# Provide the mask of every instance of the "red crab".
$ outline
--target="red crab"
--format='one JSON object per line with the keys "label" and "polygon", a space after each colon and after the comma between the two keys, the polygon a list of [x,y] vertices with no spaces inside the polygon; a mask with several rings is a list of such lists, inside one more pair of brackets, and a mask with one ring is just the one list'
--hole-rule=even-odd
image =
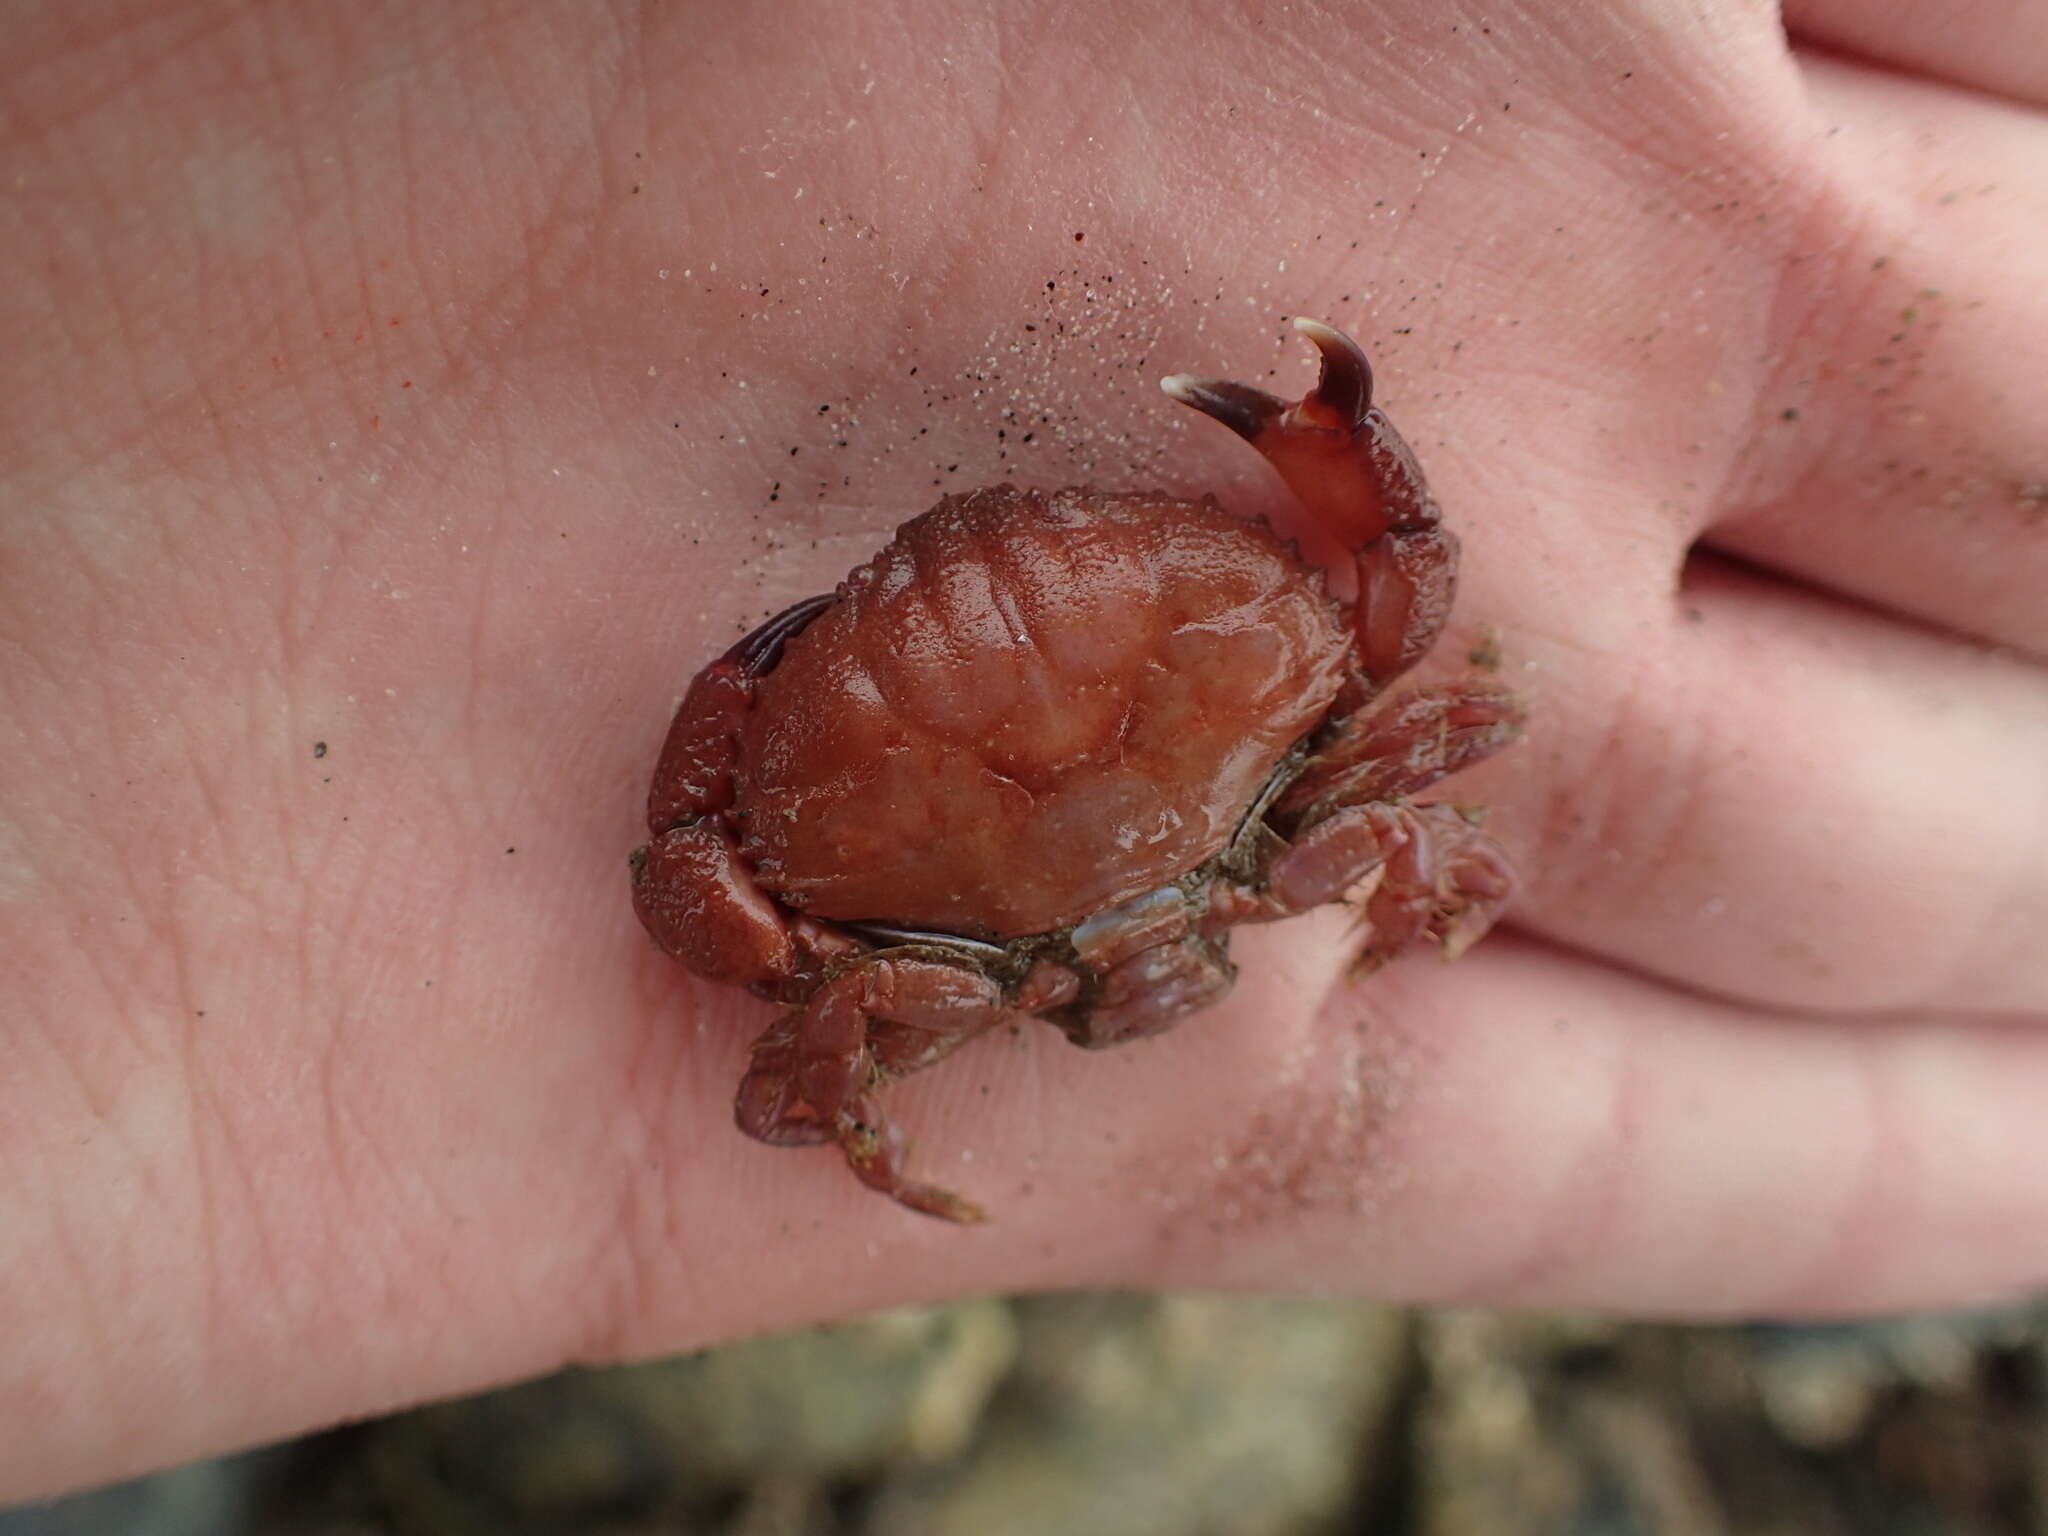
{"label": "red crab", "polygon": [[905,1140],[877,1106],[877,1091],[1000,1022],[1038,1016],[1090,1049],[1154,1034],[1220,999],[1233,985],[1227,930],[1360,894],[1373,965],[1427,936],[1454,957],[1484,932],[1511,891],[1504,854],[1459,809],[1410,796],[1513,740],[1522,712],[1510,691],[1480,679],[1380,697],[1431,648],[1450,610],[1457,548],[1409,448],[1371,399],[1371,370],[1355,342],[1325,324],[1295,321],[1322,357],[1318,385],[1294,406],[1244,384],[1173,377],[1162,387],[1255,444],[1355,564],[1356,600],[1347,608],[1326,595],[1324,577],[1266,525],[1167,494],[989,489],[942,499],[837,587],[773,618],[698,673],[675,717],[651,782],[648,843],[631,858],[635,909],[658,944],[700,976],[745,987],[788,1008],[756,1043],[736,1101],[739,1128],[770,1145],[837,1144],[860,1179],[913,1209],[960,1222],[982,1219],[971,1201],[903,1174]]}

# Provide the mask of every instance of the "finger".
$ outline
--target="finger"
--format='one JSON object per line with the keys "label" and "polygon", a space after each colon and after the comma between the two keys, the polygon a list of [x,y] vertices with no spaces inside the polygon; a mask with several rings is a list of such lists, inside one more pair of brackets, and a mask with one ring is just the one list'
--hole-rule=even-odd
{"label": "finger", "polygon": [[1151,1041],[1107,1053],[1074,1052],[1048,1030],[984,1038],[940,1070],[893,1088],[892,1112],[914,1131],[914,1167],[987,1203],[992,1222],[968,1235],[894,1211],[853,1181],[830,1152],[777,1152],[672,1120],[656,1189],[639,1166],[618,1170],[652,1245],[619,1243],[614,1262],[637,1264],[642,1283],[591,1292],[632,1301],[594,1333],[604,1356],[672,1349],[713,1335],[934,1295],[1108,1283],[1222,1285],[1431,1300],[1613,1306],[1658,1313],[1843,1313],[1972,1299],[2033,1284],[2048,1273],[2048,1034],[1987,1024],[1818,1024],[1705,1001],[1501,935],[1453,966],[1404,962],[1361,984],[1348,981],[1343,920],[1321,916],[1238,936],[1244,980],[1232,1001]]}
{"label": "finger", "polygon": [[[2048,1035],[1985,1024],[1822,1025],[1705,1002],[1532,945],[1495,940],[1456,967],[1397,966],[1363,987],[1335,987],[1314,1027],[1271,1059],[1257,1059],[1256,1020],[1195,1021],[1166,1071],[1176,1097],[1117,1162],[1095,1205],[1158,1211],[1153,1229],[1127,1243],[1128,1278],[1513,1304],[1616,1306],[1637,1312],[1789,1315],[1877,1310],[1980,1297],[2037,1285],[2048,1269]],[[1115,1102],[1076,1080],[1063,1130],[1085,1150],[1105,1139],[1083,1116],[1119,1113]],[[1086,1178],[1085,1153],[1047,1179]]]}
{"label": "finger", "polygon": [[1718,563],[1700,560],[1667,621],[1607,623],[1592,652],[1507,641],[1534,698],[1527,746],[1461,779],[1457,796],[1501,805],[1497,828],[1519,857],[1524,882],[1510,919],[1552,938],[1651,974],[1778,1007],[1830,1009],[2048,1009],[2048,768],[2048,679],[2037,668],[1954,644]]}
{"label": "finger", "polygon": [[1784,21],[1795,42],[1823,45],[1913,74],[2039,104],[2048,102],[2048,6],[2037,0],[1897,0],[1879,7],[1850,0],[1786,0]]}
{"label": "finger", "polygon": [[2037,113],[1820,59],[1806,64],[1826,158],[1825,188],[1814,204],[1815,236],[1786,268],[1779,301],[1784,354],[1760,397],[1756,447],[1744,476],[1725,490],[1709,541],[1819,585],[2042,657],[2048,646],[2048,432],[2043,432],[2042,359],[2048,356],[2048,254],[2036,233],[2048,225],[2048,123]]}

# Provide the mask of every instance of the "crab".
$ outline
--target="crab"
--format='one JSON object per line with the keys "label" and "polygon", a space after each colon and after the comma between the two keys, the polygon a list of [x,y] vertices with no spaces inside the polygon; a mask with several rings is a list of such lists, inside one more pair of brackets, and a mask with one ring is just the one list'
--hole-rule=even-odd
{"label": "crab", "polygon": [[648,842],[630,857],[634,906],[657,945],[702,978],[748,988],[785,1009],[756,1041],[735,1102],[739,1129],[772,1146],[836,1145],[861,1181],[913,1210],[963,1223],[985,1216],[968,1198],[907,1176],[907,1140],[881,1109],[880,1091],[996,1025],[1036,1017],[1091,1050],[1153,1036],[1221,1000],[1234,984],[1228,931],[1350,898],[1362,918],[1366,970],[1427,939],[1453,958],[1486,932],[1512,891],[1512,867],[1470,810],[1412,797],[1514,740],[1524,712],[1513,692],[1484,676],[1386,695],[1438,639],[1450,609],[1458,550],[1411,450],[1373,402],[1371,369],[1360,347],[1333,327],[1303,319],[1294,325],[1321,356],[1317,385],[1292,405],[1245,384],[1174,375],[1162,389],[1245,437],[1279,472],[1318,532],[1344,551],[1340,603],[1319,568],[1263,522],[1230,516],[1213,498],[1000,486],[942,498],[836,588],[779,613],[697,673],[675,715],[651,782]]}

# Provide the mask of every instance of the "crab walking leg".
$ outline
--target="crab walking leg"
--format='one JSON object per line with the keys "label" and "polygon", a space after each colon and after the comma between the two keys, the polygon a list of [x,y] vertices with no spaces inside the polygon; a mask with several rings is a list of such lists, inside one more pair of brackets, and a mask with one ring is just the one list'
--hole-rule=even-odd
{"label": "crab walking leg", "polygon": [[1283,920],[1365,889],[1362,914],[1371,932],[1357,963],[1365,972],[1379,968],[1425,937],[1436,940],[1445,959],[1456,959],[1491,928],[1513,890],[1514,872],[1504,852],[1452,806],[1378,801],[1341,807],[1304,828],[1267,866],[1265,885],[1256,889],[1217,884],[1203,929],[1216,933],[1240,923]]}
{"label": "crab walking leg", "polygon": [[749,1068],[741,1083],[735,1102],[735,1123],[743,1133],[766,1144],[781,1147],[820,1145],[833,1140],[831,1128],[804,1102],[798,1085],[800,1012],[791,1012],[757,1038],[752,1048]]}
{"label": "crab walking leg", "polygon": [[1317,385],[1293,405],[1248,384],[1175,375],[1160,381],[1166,394],[1211,416],[1246,439],[1271,462],[1314,519],[1354,555],[1359,589],[1354,611],[1361,671],[1379,689],[1406,671],[1431,649],[1451,610],[1459,545],[1447,529],[1412,450],[1373,401],[1370,363],[1353,340],[1322,322],[1297,317],[1293,327],[1319,350],[1322,367]]}
{"label": "crab walking leg", "polygon": [[1526,710],[1514,693],[1490,681],[1470,680],[1406,692],[1385,704],[1340,717],[1295,781],[1268,811],[1263,829],[1280,847],[1264,857],[1262,878],[1250,886],[1216,885],[1202,931],[1216,935],[1233,923],[1276,921],[1346,897],[1377,875],[1364,909],[1373,931],[1365,965],[1380,965],[1426,934],[1437,939],[1450,959],[1462,953],[1492,925],[1512,888],[1514,874],[1506,855],[1467,816],[1448,804],[1410,805],[1407,798],[1509,745],[1518,737]]}
{"label": "crab walking leg", "polygon": [[758,1040],[736,1103],[736,1121],[743,1132],[776,1146],[835,1141],[860,1179],[912,1209],[964,1224],[986,1219],[980,1207],[949,1191],[907,1179],[902,1170],[908,1142],[881,1110],[874,1095],[891,1080],[931,1065],[992,1025],[1011,1016],[997,983],[976,972],[940,961],[876,957],[864,960],[822,986],[800,1011],[779,1022]]}
{"label": "crab walking leg", "polygon": [[1490,928],[1513,888],[1513,872],[1503,852],[1451,806],[1376,802],[1343,808],[1308,829],[1271,867],[1260,918],[1277,919],[1340,899],[1377,870],[1379,877],[1363,904],[1371,938],[1359,961],[1365,969],[1377,969],[1426,936],[1438,940],[1446,959],[1455,959]]}
{"label": "crab walking leg", "polygon": [[1290,818],[1316,820],[1338,807],[1411,796],[1497,752],[1517,740],[1527,716],[1526,705],[1508,687],[1485,680],[1469,679],[1446,685],[1410,690],[1383,704],[1342,717],[1271,811],[1284,826]]}

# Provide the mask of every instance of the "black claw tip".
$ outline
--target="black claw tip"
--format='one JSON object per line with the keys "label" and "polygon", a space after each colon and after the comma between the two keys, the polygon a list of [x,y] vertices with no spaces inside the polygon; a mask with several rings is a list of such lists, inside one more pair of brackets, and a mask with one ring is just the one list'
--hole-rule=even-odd
{"label": "black claw tip", "polygon": [[1248,385],[1222,380],[1205,379],[1183,374],[1170,376],[1160,381],[1162,390],[1177,401],[1190,406],[1213,418],[1248,440],[1254,440],[1288,408],[1286,402]]}

